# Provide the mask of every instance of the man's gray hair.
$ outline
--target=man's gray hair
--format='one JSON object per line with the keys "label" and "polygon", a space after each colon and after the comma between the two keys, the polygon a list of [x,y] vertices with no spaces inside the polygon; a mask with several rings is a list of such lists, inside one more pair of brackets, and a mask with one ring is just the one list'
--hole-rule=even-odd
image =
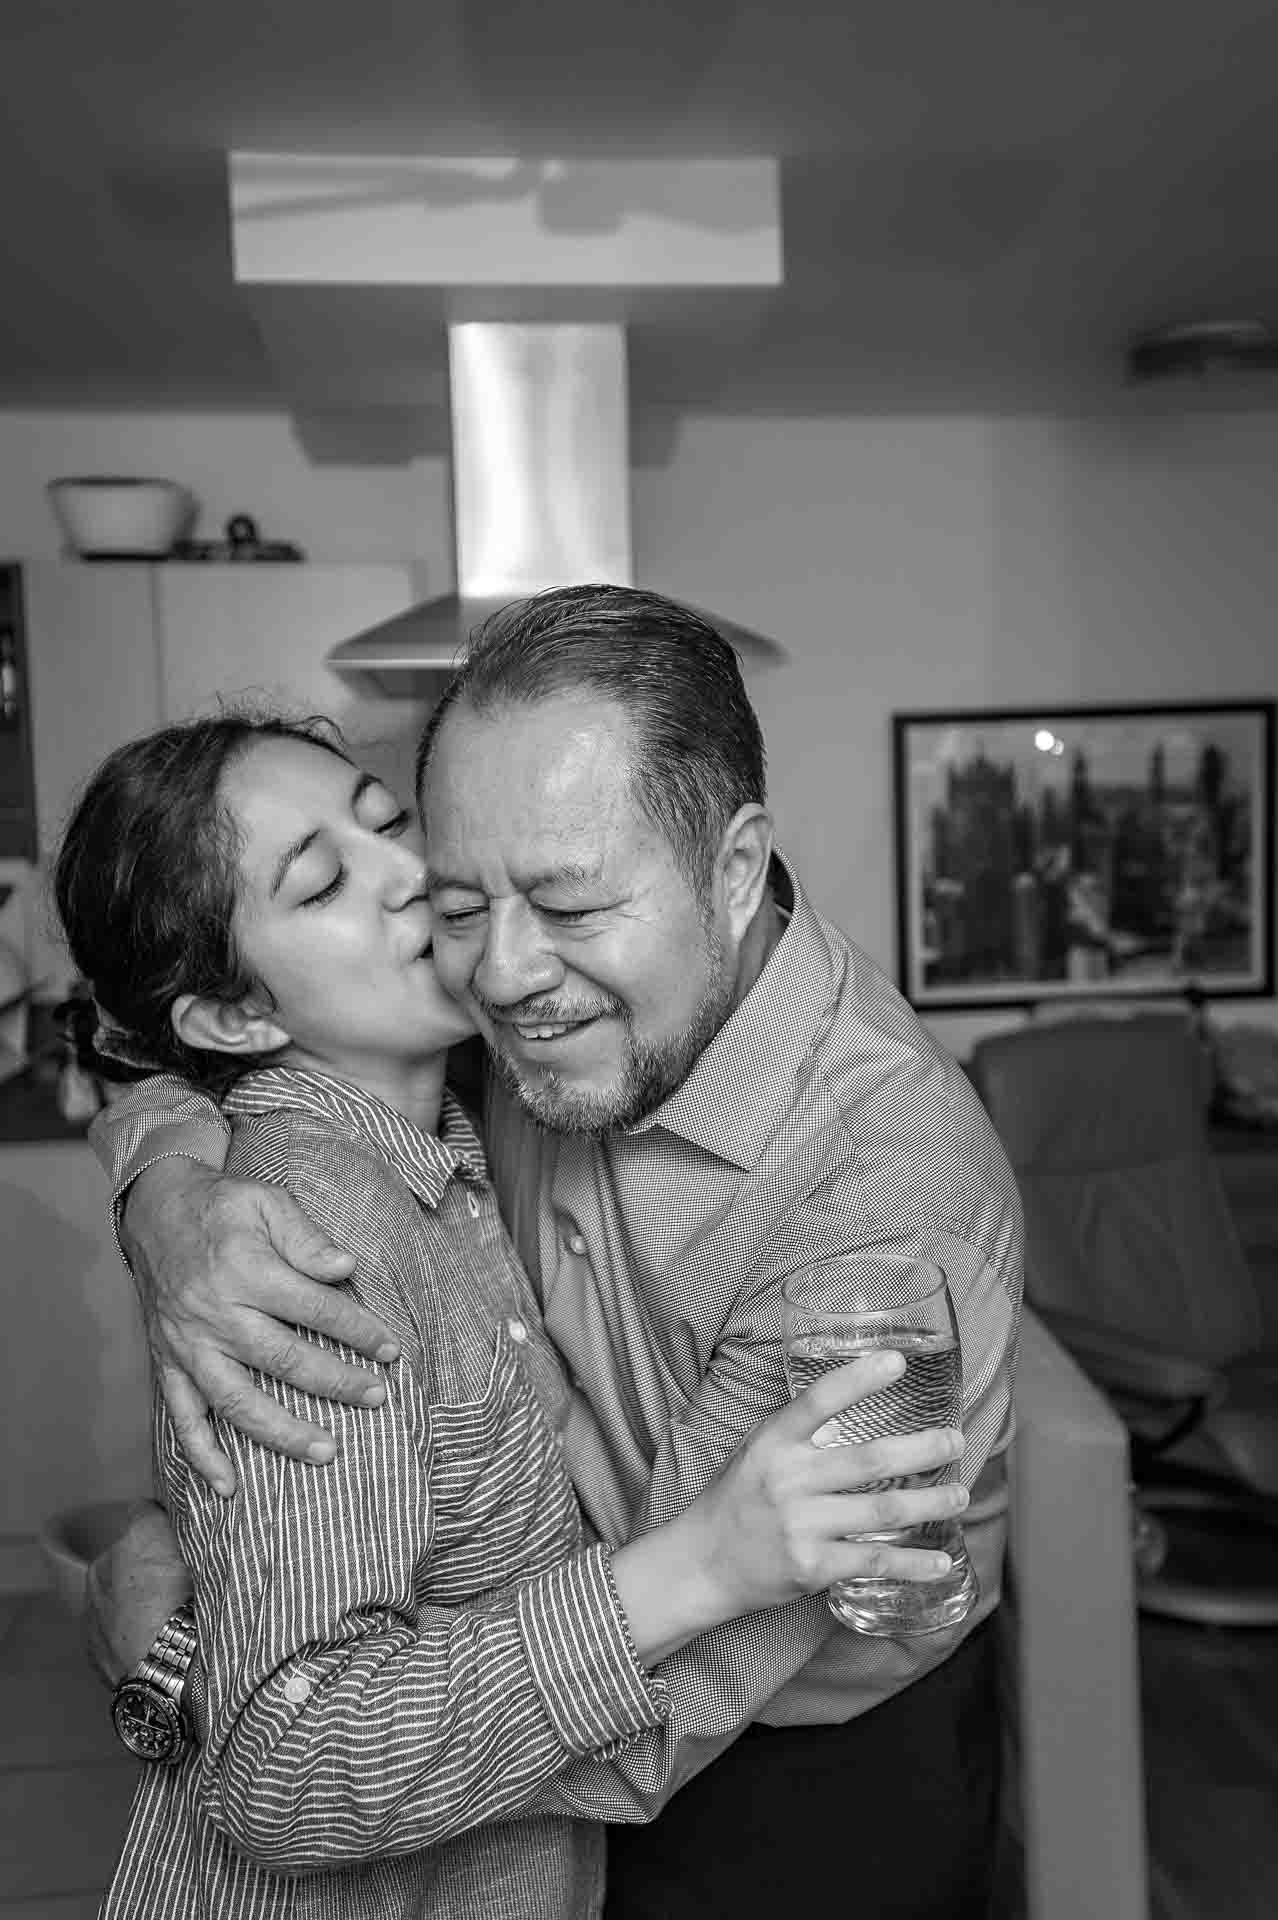
{"label": "man's gray hair", "polygon": [[759,723],[745,689],[736,651],[704,618],[660,594],[610,585],[582,585],[550,590],[502,608],[473,632],[468,652],[427,723],[416,758],[418,792],[442,724],[450,710],[464,703],[477,713],[578,692],[617,703],[631,719],[637,750],[631,778],[635,800],[669,844],[682,874],[702,899],[707,897],[722,833],[742,805],[766,802],[766,753]]}

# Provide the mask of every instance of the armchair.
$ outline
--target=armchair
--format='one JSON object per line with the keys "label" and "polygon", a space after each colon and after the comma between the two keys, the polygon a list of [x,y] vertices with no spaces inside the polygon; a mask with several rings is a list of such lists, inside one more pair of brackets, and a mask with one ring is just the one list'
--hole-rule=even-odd
{"label": "armchair", "polygon": [[1196,1034],[1182,1015],[1069,1018],[987,1038],[974,1049],[970,1070],[1021,1184],[1026,1220],[1026,1298],[1121,1414],[1131,1437],[1139,1604],[1151,1611],[1224,1626],[1278,1623],[1278,1354],[1264,1350],[1265,1318],[1207,1139],[1207,1065]]}

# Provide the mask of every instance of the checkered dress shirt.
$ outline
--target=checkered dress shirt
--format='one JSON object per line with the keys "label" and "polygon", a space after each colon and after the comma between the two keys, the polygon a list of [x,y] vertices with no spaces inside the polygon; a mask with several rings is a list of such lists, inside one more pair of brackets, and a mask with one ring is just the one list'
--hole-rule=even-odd
{"label": "checkered dress shirt", "polygon": [[477,1136],[450,1095],[440,1138],[425,1134],[368,1094],[313,1073],[274,1067],[240,1082],[225,1102],[234,1122],[228,1171],[284,1185],[327,1232],[358,1255],[352,1290],[393,1328],[403,1347],[381,1409],[339,1407],[266,1382],[281,1404],[332,1429],[341,1451],[321,1470],[269,1453],[217,1422],[241,1481],[234,1500],[218,1499],[187,1466],[161,1398],[155,1401],[156,1474],[194,1578],[203,1682],[195,1687],[199,1747],[180,1766],[145,1768],[103,1920],[475,1920],[587,1920],[602,1903],[603,1829],[554,1812],[516,1819],[541,1783],[575,1756],[615,1747],[661,1718],[666,1698],[635,1658],[601,1545],[586,1548],[558,1437],[537,1390],[538,1377],[559,1383],[528,1285],[500,1222]]}
{"label": "checkered dress shirt", "polygon": [[[638,1126],[600,1141],[547,1135],[490,1087],[484,1134],[501,1207],[571,1382],[562,1438],[574,1485],[593,1528],[615,1544],[685,1508],[758,1421],[787,1399],[780,1335],[781,1280],[819,1256],[874,1253],[937,1262],[948,1274],[964,1361],[964,1480],[973,1494],[963,1527],[982,1597],[962,1628],[899,1640],[862,1637],[839,1627],[820,1596],[753,1615],[706,1634],[661,1664],[671,1713],[607,1762],[580,1758],[543,1791],[541,1803],[620,1822],[651,1819],[669,1796],[756,1718],[776,1725],[841,1722],[871,1708],[938,1664],[999,1601],[1006,1530],[1006,1454],[1012,1435],[1011,1393],[1022,1291],[1023,1229],[1016,1182],[989,1119],[962,1071],[868,957],[812,908],[782,860],[774,862],[774,890],[788,922],[761,975],[673,1096]],[[177,1082],[144,1082],[94,1127],[116,1195],[153,1159],[176,1152],[221,1165],[225,1138],[215,1108]]]}

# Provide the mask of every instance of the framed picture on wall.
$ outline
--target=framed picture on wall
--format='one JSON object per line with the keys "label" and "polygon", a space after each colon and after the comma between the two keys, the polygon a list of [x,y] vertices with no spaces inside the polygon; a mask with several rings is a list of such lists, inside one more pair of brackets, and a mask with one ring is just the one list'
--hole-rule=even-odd
{"label": "framed picture on wall", "polygon": [[1048,999],[1174,996],[1195,988],[1207,995],[1273,995],[1273,914],[1274,702],[902,713],[893,716],[899,980],[904,994],[919,1009],[953,1010],[1037,1003]]}

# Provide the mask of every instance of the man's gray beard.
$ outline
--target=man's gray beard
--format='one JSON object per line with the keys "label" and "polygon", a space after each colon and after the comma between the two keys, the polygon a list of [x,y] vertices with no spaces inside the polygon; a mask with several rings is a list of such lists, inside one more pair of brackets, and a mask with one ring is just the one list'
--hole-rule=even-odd
{"label": "man's gray beard", "polygon": [[689,1023],[677,1033],[655,1043],[636,1040],[629,1011],[616,1015],[623,1027],[625,1051],[620,1078],[611,1090],[579,1091],[565,1087],[553,1071],[528,1081],[517,1065],[495,1045],[488,1048],[499,1079],[531,1119],[547,1130],[559,1134],[599,1137],[631,1127],[657,1109],[687,1079],[698,1059],[733,1011],[734,985],[717,938],[708,936],[709,977]]}

